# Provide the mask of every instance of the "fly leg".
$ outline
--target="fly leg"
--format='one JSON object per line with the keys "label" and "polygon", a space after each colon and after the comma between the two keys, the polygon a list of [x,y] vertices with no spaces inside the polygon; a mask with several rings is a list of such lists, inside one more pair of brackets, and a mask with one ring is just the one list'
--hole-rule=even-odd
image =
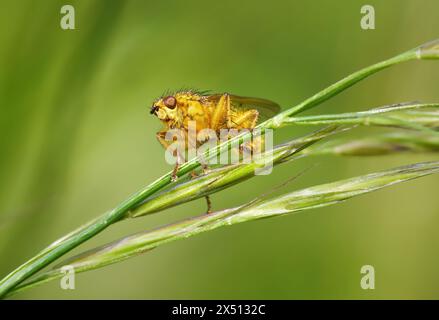
{"label": "fly leg", "polygon": [[210,124],[211,124],[211,129],[217,131],[227,125],[230,118],[230,107],[231,103],[230,96],[229,94],[225,93],[220,98],[218,102],[212,115],[212,116]]}
{"label": "fly leg", "polygon": [[[218,131],[222,128],[227,128],[230,117],[230,111],[231,99],[229,94],[225,93],[220,98],[217,104],[211,117],[210,124],[210,128],[213,130]],[[205,197],[207,205],[207,214],[210,214],[212,211],[212,204],[209,195],[206,195]],[[202,164],[202,170],[203,174],[207,173],[208,169],[207,164]]]}
{"label": "fly leg", "polygon": [[212,212],[212,204],[210,198],[209,194],[208,196],[207,194],[205,197],[207,205],[207,209],[206,214],[211,214]]}
{"label": "fly leg", "polygon": [[[205,197],[207,206],[207,210],[206,213],[208,214],[212,213],[212,205],[211,200],[209,195],[206,195]],[[203,174],[208,172],[209,170],[207,164],[203,164],[202,167]]]}
{"label": "fly leg", "polygon": [[[211,200],[209,195],[207,195],[205,196],[207,207],[207,209],[206,214],[210,214],[212,211],[212,205]],[[203,174],[207,172],[208,168],[207,169],[207,165],[203,164],[202,166],[202,170]],[[191,174],[191,178],[193,179],[197,177],[198,176],[196,172],[194,171],[192,171]]]}
{"label": "fly leg", "polygon": [[171,177],[171,181],[173,182],[177,181],[178,177],[177,173],[178,173],[179,166],[179,162],[177,161],[172,172]]}
{"label": "fly leg", "polygon": [[[171,176],[171,181],[174,182],[178,179],[178,175],[177,175],[179,167],[179,165],[185,162],[179,151],[179,147],[173,151],[174,158],[175,156],[176,158],[176,162],[173,170]],[[167,131],[161,131],[156,134],[157,139],[162,146],[167,150],[167,148],[171,145],[173,141],[166,140],[166,135]]]}
{"label": "fly leg", "polygon": [[[259,115],[259,111],[252,109],[245,111],[238,115],[235,115],[228,120],[228,124],[229,128],[240,129],[247,129],[252,131],[256,125]],[[239,146],[240,152],[243,153],[253,152],[254,146],[255,144],[250,141],[248,141]],[[256,137],[252,137],[253,141]]]}
{"label": "fly leg", "polygon": [[177,148],[173,154],[176,158],[176,162],[173,171],[172,170],[171,181],[173,182],[177,181],[178,177],[177,172],[178,174],[179,166],[179,165],[184,163],[185,162],[183,157],[181,155]]}
{"label": "fly leg", "polygon": [[232,118],[229,119],[229,128],[234,128],[241,129],[243,128],[251,130],[255,127],[258,120],[259,114],[258,110],[251,109],[241,113],[240,115],[237,115]]}

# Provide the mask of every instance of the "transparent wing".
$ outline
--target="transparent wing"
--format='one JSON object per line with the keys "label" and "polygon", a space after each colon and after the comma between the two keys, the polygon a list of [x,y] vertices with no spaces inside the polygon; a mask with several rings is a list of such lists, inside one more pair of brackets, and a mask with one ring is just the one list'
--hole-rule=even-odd
{"label": "transparent wing", "polygon": [[[230,94],[232,108],[243,109],[255,109],[259,111],[259,119],[266,119],[270,118],[279,113],[281,109],[279,105],[273,101],[261,98],[247,97],[239,96]],[[212,94],[207,97],[208,101],[218,102],[222,94]]]}

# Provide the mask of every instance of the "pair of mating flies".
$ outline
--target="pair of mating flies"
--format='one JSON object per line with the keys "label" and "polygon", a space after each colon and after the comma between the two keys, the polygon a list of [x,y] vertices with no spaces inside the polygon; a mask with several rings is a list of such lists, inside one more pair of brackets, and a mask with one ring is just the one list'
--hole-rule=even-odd
{"label": "pair of mating flies", "polygon": [[[214,130],[218,137],[221,129],[237,129],[235,130],[247,129],[252,130],[260,119],[272,116],[279,112],[280,108],[278,104],[269,100],[249,97],[244,97],[228,94],[207,94],[190,90],[188,91],[179,91],[169,95],[157,99],[152,105],[150,113],[157,116],[164,126],[163,129],[156,134],[158,140],[164,148],[168,148],[172,142],[165,139],[166,133],[171,129],[178,129],[187,134],[190,121],[195,124],[196,133],[206,129]],[[179,163],[178,158],[172,176],[175,181]],[[210,201],[207,195],[208,211],[210,213]]]}

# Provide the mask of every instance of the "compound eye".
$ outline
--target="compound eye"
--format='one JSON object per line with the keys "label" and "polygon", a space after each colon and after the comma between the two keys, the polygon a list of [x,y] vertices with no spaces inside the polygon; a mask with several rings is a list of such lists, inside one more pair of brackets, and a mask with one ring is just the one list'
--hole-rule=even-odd
{"label": "compound eye", "polygon": [[163,104],[164,102],[165,106],[171,109],[173,109],[175,108],[177,103],[176,98],[172,96],[168,96],[163,99]]}

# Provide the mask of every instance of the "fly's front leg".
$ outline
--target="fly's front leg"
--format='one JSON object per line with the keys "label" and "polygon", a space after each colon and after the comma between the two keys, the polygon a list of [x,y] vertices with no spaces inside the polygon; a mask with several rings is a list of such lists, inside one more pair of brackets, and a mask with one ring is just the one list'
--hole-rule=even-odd
{"label": "fly's front leg", "polygon": [[[177,147],[173,152],[173,156],[176,158],[176,162],[173,170],[171,176],[171,181],[175,182],[178,178],[177,173],[178,173],[179,165],[185,162],[184,157],[180,154],[179,149],[180,146],[177,145]],[[157,132],[156,137],[159,142],[166,150],[175,142],[167,140],[166,137],[167,131],[159,131],[161,132]]]}
{"label": "fly's front leg", "polygon": [[172,172],[171,177],[171,181],[173,182],[177,181],[178,177],[177,172],[178,174],[179,164],[178,159],[177,161]]}
{"label": "fly's front leg", "polygon": [[156,137],[159,143],[166,149],[171,145],[171,142],[165,139],[167,131],[161,131],[156,133]]}

